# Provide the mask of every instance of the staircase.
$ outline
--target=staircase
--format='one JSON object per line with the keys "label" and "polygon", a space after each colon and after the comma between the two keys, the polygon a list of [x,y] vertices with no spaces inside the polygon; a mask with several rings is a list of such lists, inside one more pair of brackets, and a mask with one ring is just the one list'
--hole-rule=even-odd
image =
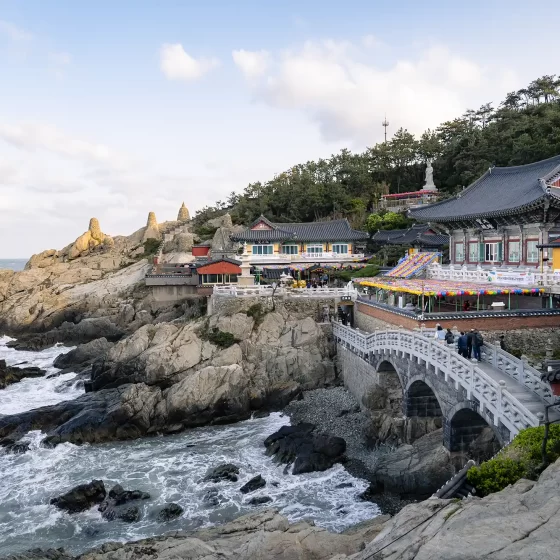
{"label": "staircase", "polygon": [[410,278],[418,274],[426,268],[430,264],[435,261],[440,254],[432,252],[420,252],[409,256],[402,261],[395,267],[384,275],[388,277],[403,278]]}

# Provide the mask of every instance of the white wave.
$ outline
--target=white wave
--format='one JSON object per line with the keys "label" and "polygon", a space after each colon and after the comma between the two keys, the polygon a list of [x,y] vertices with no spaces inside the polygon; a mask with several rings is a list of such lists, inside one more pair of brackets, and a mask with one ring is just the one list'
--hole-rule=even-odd
{"label": "white wave", "polygon": [[[366,482],[353,477],[339,464],[325,472],[298,475],[284,474],[284,466],[274,464],[273,460],[265,455],[263,442],[266,437],[290,421],[277,412],[267,418],[254,419],[229,426],[199,428],[172,436],[147,438],[130,442],[78,446],[63,443],[54,449],[41,448],[39,442],[44,436],[38,432],[30,433],[31,450],[23,455],[0,455],[0,472],[5,473],[0,490],[0,541],[8,554],[27,549],[32,539],[34,546],[64,547],[76,553],[110,540],[122,541],[142,538],[178,529],[190,529],[228,521],[235,517],[259,509],[246,503],[251,497],[269,496],[273,501],[260,507],[276,507],[292,521],[312,518],[317,525],[337,531],[380,514],[376,504],[360,501],[357,495],[367,487]],[[103,479],[107,487],[119,482],[127,489],[139,489],[151,493],[151,499],[142,503],[144,516],[140,522],[133,524],[103,522],[95,507],[87,512],[71,515],[60,512],[48,504],[51,497],[92,479]],[[240,467],[239,482],[203,482],[207,468],[226,462],[233,463]],[[167,502],[177,502],[185,511],[181,518],[166,524],[157,523],[154,513]],[[239,488],[258,473],[268,481],[266,487],[248,495],[241,494]],[[216,491],[219,503],[216,507],[204,502],[204,496],[208,491]]]}
{"label": "white wave", "polygon": [[47,378],[61,370],[52,366],[54,359],[59,355],[68,352],[74,348],[57,345],[39,352],[15,350],[6,346],[7,342],[13,339],[3,335],[0,339],[0,359],[4,359],[8,365],[19,365],[23,367],[35,366],[47,370],[45,376],[38,378],[25,378],[21,381],[11,385],[0,391],[0,414],[13,414],[75,398],[84,392],[80,384],[68,384],[68,382],[76,377],[75,372]]}

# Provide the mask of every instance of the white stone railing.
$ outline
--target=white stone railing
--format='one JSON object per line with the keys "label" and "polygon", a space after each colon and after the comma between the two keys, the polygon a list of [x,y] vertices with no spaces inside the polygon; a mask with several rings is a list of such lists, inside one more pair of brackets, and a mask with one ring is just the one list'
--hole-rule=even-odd
{"label": "white stone railing", "polygon": [[331,262],[344,262],[361,260],[365,258],[365,253],[344,253],[326,252],[312,253],[303,252],[296,254],[253,254],[249,256],[249,262],[278,264],[307,261],[312,262],[324,261]]}
{"label": "white stone railing", "polygon": [[276,297],[301,298],[335,298],[348,296],[355,300],[358,295],[357,290],[348,287],[340,288],[321,287],[313,288],[288,288],[280,287],[273,293],[273,288],[269,285],[239,286],[233,285],[214,285],[213,294],[217,296],[230,297],[271,297],[274,295]]}
{"label": "white stone railing", "polygon": [[[532,279],[534,279],[534,284],[540,286],[549,286],[560,285],[560,272],[555,272],[549,267],[544,267],[542,271],[535,266],[531,267],[520,266],[518,267],[489,267],[485,268],[480,265],[461,265],[453,265],[443,266],[439,263],[432,263],[427,268],[427,277],[440,280],[467,281],[484,283],[488,282],[488,272],[518,273],[521,272],[530,274]],[[525,284],[518,284],[522,286]]]}
{"label": "white stone railing", "polygon": [[365,359],[371,352],[395,352],[412,356],[433,366],[436,372],[443,372],[446,383],[454,383],[456,388],[460,386],[466,390],[467,399],[476,398],[480,404],[481,412],[490,411],[496,426],[501,422],[509,431],[511,439],[522,429],[540,424],[540,419],[523,405],[517,398],[508,391],[503,382],[497,382],[484,372],[478,365],[460,356],[453,346],[429,338],[421,333],[402,329],[377,331],[373,333],[361,332],[336,322],[333,325],[333,333],[339,342]]}

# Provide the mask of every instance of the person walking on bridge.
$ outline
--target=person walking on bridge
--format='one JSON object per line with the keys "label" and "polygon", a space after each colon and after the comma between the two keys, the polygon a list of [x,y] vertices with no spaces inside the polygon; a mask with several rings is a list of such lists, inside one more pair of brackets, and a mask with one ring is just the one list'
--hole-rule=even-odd
{"label": "person walking on bridge", "polygon": [[461,331],[458,340],[458,351],[461,356],[466,358],[468,357],[467,344],[467,336],[464,331]]}
{"label": "person walking on bridge", "polygon": [[474,331],[473,347],[474,353],[474,357],[477,361],[481,362],[481,349],[484,343],[483,337],[482,337],[481,333],[477,330]]}
{"label": "person walking on bridge", "polygon": [[439,323],[436,325],[436,329],[434,334],[434,338],[439,341],[441,342],[445,341],[446,331],[444,331],[442,327]]}
{"label": "person walking on bridge", "polygon": [[466,357],[470,360],[472,356],[472,349],[473,351],[475,333],[474,329],[470,329],[469,333],[466,335],[467,339],[467,353]]}

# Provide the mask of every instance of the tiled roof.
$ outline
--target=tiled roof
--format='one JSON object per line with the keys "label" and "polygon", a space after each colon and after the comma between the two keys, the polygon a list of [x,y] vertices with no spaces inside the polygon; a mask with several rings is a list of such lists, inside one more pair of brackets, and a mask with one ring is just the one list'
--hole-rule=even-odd
{"label": "tiled roof", "polygon": [[[542,161],[526,165],[511,167],[495,167],[490,169],[481,177],[458,195],[452,198],[426,206],[410,209],[409,214],[412,218],[424,221],[441,222],[476,218],[491,217],[512,214],[534,206],[543,204],[547,196],[544,180],[553,175],[556,171],[560,171],[560,155]],[[560,203],[560,198],[553,187],[550,197]]]}
{"label": "tiled roof", "polygon": [[217,258],[212,260],[206,261],[208,262],[197,263],[196,268],[204,267],[210,265],[220,262],[225,262],[239,266],[241,265],[241,261],[236,260],[223,257],[224,258]]}
{"label": "tiled roof", "polygon": [[262,229],[256,230],[247,229],[239,233],[232,234],[231,239],[235,241],[286,241],[290,240],[297,241],[345,241],[366,240],[370,237],[367,232],[358,231],[351,228],[349,222],[345,219],[322,222],[298,223],[272,223],[262,216],[252,224],[263,222],[273,229],[267,230]]}
{"label": "tiled roof", "polygon": [[448,243],[449,237],[445,235],[429,233],[430,227],[426,224],[417,224],[408,229],[396,230],[379,230],[372,238],[373,241],[381,244],[404,245],[410,245],[415,244],[430,247],[440,247]]}

